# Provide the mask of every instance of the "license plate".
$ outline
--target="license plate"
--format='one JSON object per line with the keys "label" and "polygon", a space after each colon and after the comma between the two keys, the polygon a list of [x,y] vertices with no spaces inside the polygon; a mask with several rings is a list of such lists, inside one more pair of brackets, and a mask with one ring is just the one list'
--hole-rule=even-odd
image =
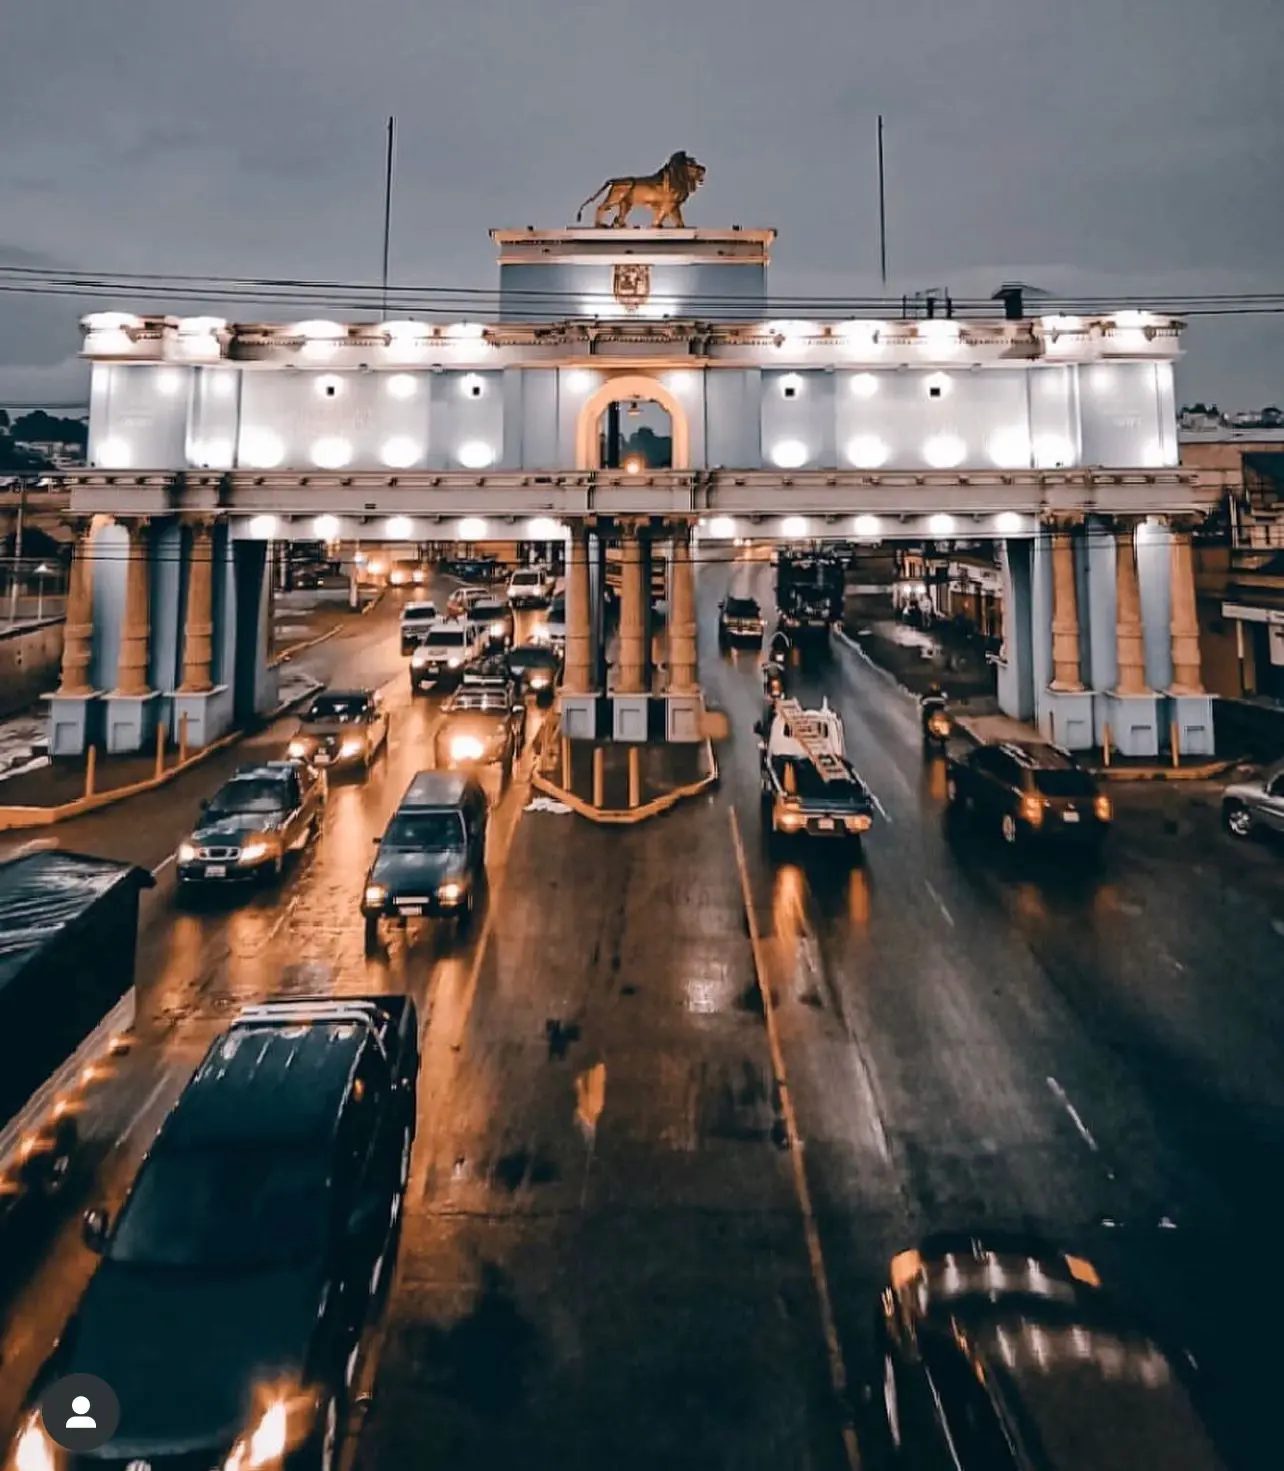
{"label": "license plate", "polygon": [[1069,810],[1063,813],[1063,821],[1072,824],[1080,822],[1080,814],[1076,811]]}
{"label": "license plate", "polygon": [[831,818],[823,818],[818,820],[818,826],[821,830],[832,831],[835,826],[835,820]]}
{"label": "license plate", "polygon": [[329,755],[323,754],[318,754],[315,758],[315,763],[318,767],[328,765],[331,759]]}
{"label": "license plate", "polygon": [[409,917],[415,917],[422,916],[425,908],[421,905],[398,905],[398,912],[403,915]]}
{"label": "license plate", "polygon": [[220,878],[225,877],[227,873],[227,869],[226,865],[220,864],[206,864],[204,871],[205,878]]}

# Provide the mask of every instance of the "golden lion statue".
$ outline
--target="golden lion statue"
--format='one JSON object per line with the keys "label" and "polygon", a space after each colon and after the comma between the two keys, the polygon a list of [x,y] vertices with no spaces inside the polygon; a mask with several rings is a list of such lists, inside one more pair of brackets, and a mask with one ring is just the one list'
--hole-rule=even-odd
{"label": "golden lion statue", "polygon": [[606,214],[614,208],[616,215],[609,223],[614,229],[626,226],[633,209],[649,206],[652,215],[651,228],[661,228],[670,220],[675,228],[685,228],[681,207],[704,180],[706,169],[684,151],[675,152],[659,171],[644,177],[625,177],[609,179],[582,204],[575,219],[579,223],[586,208],[601,197],[595,213],[594,225],[599,228],[608,225]]}

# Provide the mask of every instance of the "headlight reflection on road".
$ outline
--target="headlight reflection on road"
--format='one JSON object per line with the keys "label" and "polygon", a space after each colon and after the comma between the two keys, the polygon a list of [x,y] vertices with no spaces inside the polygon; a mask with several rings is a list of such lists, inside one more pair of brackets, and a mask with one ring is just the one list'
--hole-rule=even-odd
{"label": "headlight reflection on road", "polygon": [[485,752],[485,744],[479,737],[471,735],[460,735],[451,739],[449,747],[450,756],[453,761],[469,761],[481,759]]}

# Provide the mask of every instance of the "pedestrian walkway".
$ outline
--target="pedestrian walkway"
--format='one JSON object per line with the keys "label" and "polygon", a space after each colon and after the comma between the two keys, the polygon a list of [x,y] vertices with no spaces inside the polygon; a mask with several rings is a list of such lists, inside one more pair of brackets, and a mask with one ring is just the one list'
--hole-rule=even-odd
{"label": "pedestrian walkway", "polygon": [[919,696],[935,684],[942,686],[954,701],[983,702],[996,696],[995,667],[987,662],[985,641],[949,622],[937,622],[927,629],[916,629],[895,616],[889,595],[849,594],[845,607],[843,631],[876,664],[890,673],[902,687]]}
{"label": "pedestrian walkway", "polygon": [[[1228,771],[1236,762],[1228,759],[1182,758],[1174,764],[1170,759],[1127,757],[1098,750],[1075,754],[1082,765],[1104,778],[1127,781],[1144,780],[1206,780]],[[956,724],[959,730],[978,743],[1010,742],[1024,744],[1053,745],[1037,727],[1000,714],[956,714]]]}

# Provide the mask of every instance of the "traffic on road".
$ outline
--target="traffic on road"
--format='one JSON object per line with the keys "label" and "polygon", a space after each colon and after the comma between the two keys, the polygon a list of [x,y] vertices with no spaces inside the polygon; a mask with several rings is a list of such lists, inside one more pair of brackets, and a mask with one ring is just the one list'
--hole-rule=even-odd
{"label": "traffic on road", "polygon": [[[299,660],[326,687],[305,706],[155,791],[0,847],[0,1430],[14,1471],[516,1466],[1215,1468],[1275,1465],[1273,1321],[1284,1295],[1261,1255],[1284,1159],[1284,869],[1266,842],[1283,778],[1110,787],[1056,748],[971,740],[943,695],[916,702],[834,627],[843,584],[822,552],[764,562],[732,550],[699,568],[700,684],[728,721],[717,789],[648,824],[606,828],[532,796],[531,769],[553,715],[566,638],[564,593],[553,569],[473,565],[400,579],[373,612]],[[70,984],[75,1005],[50,1013],[51,976]]]}

